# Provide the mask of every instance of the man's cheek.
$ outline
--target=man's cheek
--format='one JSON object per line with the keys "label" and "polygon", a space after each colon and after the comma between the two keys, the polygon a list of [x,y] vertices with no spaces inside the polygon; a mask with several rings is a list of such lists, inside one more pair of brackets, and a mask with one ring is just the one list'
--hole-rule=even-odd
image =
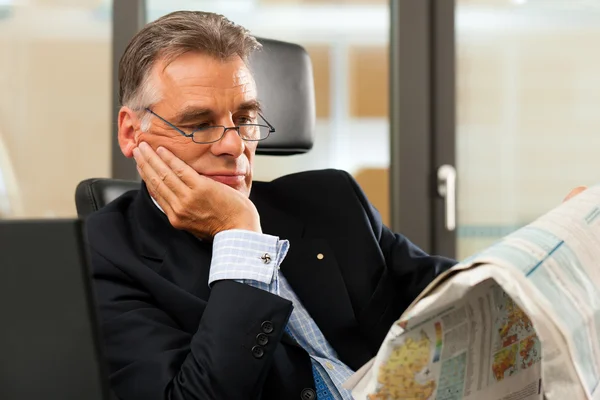
{"label": "man's cheek", "polygon": [[199,145],[192,142],[181,145],[172,143],[168,146],[163,146],[172,152],[176,157],[198,172],[210,171],[212,166],[211,159],[206,156],[206,151]]}
{"label": "man's cheek", "polygon": [[[181,158],[181,154],[185,147],[183,141],[178,137],[171,138],[167,137],[157,134],[145,133],[141,133],[138,138],[139,142],[143,141],[149,144],[155,152],[159,147],[163,147],[170,151],[179,158]],[[182,136],[180,138],[188,139]]]}
{"label": "man's cheek", "polygon": [[146,132],[144,132],[138,131],[138,132],[135,136],[135,142],[138,147],[141,142],[145,142],[149,144],[155,151],[156,149],[152,143],[152,135],[151,135]]}

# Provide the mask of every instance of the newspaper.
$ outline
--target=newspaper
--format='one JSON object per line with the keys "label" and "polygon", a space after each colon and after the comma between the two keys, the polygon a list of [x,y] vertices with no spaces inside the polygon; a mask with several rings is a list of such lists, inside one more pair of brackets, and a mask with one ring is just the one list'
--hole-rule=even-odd
{"label": "newspaper", "polygon": [[345,384],[357,400],[425,399],[448,400],[530,400],[537,399],[559,400],[600,399],[599,383],[600,379],[600,186],[596,186],[567,201],[531,224],[509,235],[492,246],[462,262],[439,277],[429,285],[390,329],[376,357],[353,375]]}

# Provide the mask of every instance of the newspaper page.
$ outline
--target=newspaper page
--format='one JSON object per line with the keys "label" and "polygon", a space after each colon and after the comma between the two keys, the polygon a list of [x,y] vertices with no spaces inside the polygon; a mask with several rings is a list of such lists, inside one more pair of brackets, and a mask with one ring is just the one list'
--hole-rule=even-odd
{"label": "newspaper page", "polygon": [[376,358],[353,376],[347,384],[356,399],[380,400],[397,399],[496,399],[500,400],[547,399],[599,399],[600,355],[600,187],[594,187],[563,204],[528,226],[517,231],[480,253],[467,259],[431,284],[390,330]]}

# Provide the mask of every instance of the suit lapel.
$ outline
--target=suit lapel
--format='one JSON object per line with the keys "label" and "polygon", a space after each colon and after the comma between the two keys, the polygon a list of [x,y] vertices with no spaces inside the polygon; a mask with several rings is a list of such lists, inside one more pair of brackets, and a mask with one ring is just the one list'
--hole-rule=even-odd
{"label": "suit lapel", "polygon": [[340,359],[356,370],[368,360],[372,355],[360,333],[358,325],[342,275],[333,252],[324,239],[296,239],[290,241],[290,249],[281,267],[281,271],[313,319],[339,355]]}
{"label": "suit lapel", "polygon": [[137,197],[133,215],[140,239],[137,244],[138,250],[142,256],[150,261],[150,265],[156,265],[156,272],[179,287],[203,300],[207,300],[210,292],[208,286],[208,277],[212,252],[212,242],[201,241],[189,233],[173,228],[164,214],[153,204],[144,183]]}
{"label": "suit lapel", "polygon": [[207,301],[209,297],[210,291],[208,284],[212,252],[212,242],[202,241],[187,232],[177,231],[170,243],[164,257],[159,273],[160,274],[186,291],[203,300]]}
{"label": "suit lapel", "polygon": [[333,251],[324,239],[303,238],[305,229],[303,222],[276,208],[259,196],[254,195],[252,199],[260,213],[263,232],[289,240],[290,249],[281,266],[281,272],[313,319],[339,355],[340,359],[356,370],[373,356],[372,352],[365,344],[364,338],[360,335],[358,325],[342,274]]}
{"label": "suit lapel", "polygon": [[145,258],[161,262],[176,230],[170,224],[167,217],[153,204],[144,182],[142,182],[141,187],[134,202],[133,210],[129,216],[130,224],[135,231],[132,235],[137,252]]}

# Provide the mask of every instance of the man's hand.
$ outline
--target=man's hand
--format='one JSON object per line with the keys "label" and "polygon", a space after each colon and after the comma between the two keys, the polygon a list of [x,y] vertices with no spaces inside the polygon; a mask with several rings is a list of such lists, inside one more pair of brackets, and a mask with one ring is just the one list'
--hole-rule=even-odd
{"label": "man's hand", "polygon": [[574,188],[565,198],[563,201],[563,202],[567,201],[580,193],[586,190],[588,188],[585,186],[581,186]]}
{"label": "man's hand", "polygon": [[159,147],[156,152],[146,143],[142,142],[134,151],[134,155],[139,173],[145,182],[150,193],[164,211],[173,227],[187,231],[202,239],[211,239],[219,232],[231,229],[239,229],[262,232],[258,213],[253,203],[243,194],[228,186],[201,175],[167,149]]}

